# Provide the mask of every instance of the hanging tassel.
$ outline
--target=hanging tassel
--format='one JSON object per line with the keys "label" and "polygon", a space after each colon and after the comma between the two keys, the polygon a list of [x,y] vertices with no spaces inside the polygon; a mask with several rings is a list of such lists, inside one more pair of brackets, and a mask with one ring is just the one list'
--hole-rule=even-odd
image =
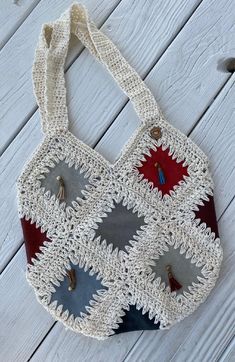
{"label": "hanging tassel", "polygon": [[62,177],[61,176],[57,176],[56,178],[59,183],[59,190],[57,196],[57,198],[61,199],[59,200],[64,200],[65,198],[65,185]]}
{"label": "hanging tassel", "polygon": [[76,278],[75,269],[69,269],[71,270],[67,270],[67,275],[69,280],[69,284],[68,289],[70,291],[74,290],[76,287]]}
{"label": "hanging tassel", "polygon": [[164,174],[163,170],[157,161],[154,165],[157,169],[159,182],[161,185],[164,185],[166,182],[165,174]]}
{"label": "hanging tassel", "polygon": [[168,274],[169,283],[171,291],[172,292],[176,290],[178,290],[182,288],[182,285],[173,277],[172,270],[170,265],[167,265],[166,268],[166,270]]}

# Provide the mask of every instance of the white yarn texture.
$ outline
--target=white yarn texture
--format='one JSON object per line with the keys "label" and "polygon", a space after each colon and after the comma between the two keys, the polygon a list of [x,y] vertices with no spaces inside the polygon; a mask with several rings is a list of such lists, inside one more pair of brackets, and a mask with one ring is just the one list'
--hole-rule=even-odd
{"label": "white yarn texture", "polygon": [[[195,211],[213,192],[213,185],[206,156],[192,141],[168,123],[159,109],[153,96],[139,76],[126,61],[115,46],[95,25],[89,18],[85,7],[80,4],[73,4],[59,19],[52,23],[43,25],[35,55],[33,70],[34,89],[40,111],[44,138],[26,164],[17,182],[17,195],[19,218],[25,217],[46,233],[51,242],[45,241],[31,264],[27,264],[26,276],[29,283],[33,287],[38,300],[51,314],[54,318],[63,322],[66,327],[89,336],[102,339],[114,334],[130,305],[134,305],[156,323],[160,322],[160,329],[168,328],[192,313],[206,298],[214,286],[219,273],[222,256],[220,241],[206,224],[195,218]],[[66,102],[66,91],[64,77],[64,67],[71,32],[75,34],[97,59],[104,64],[123,90],[129,97],[141,121],[140,125],[123,149],[119,158],[113,165],[94,150],[75,137],[68,129],[68,116]],[[63,310],[63,306],[51,301],[52,294],[66,276],[66,269],[70,267],[70,262],[76,264],[101,278],[101,282],[107,289],[99,290],[86,308],[87,312],[76,316]],[[121,203],[140,217],[144,217],[146,227],[135,236],[126,251],[114,249],[113,245],[94,235],[94,231],[102,220],[114,208],[114,202]],[[171,291],[159,278],[154,277],[150,264],[170,249],[171,245],[200,269],[202,276],[185,291],[180,294]],[[156,151],[158,147],[168,151],[171,157],[188,168],[188,174],[168,195],[164,195],[141,175],[137,170],[144,162],[151,149]],[[89,181],[89,185],[83,193],[84,198],[78,198],[69,206],[41,187],[41,179],[61,160],[65,161],[69,167],[81,168],[81,171]],[[150,130],[155,126],[160,127],[162,135],[157,141],[150,136]]]}

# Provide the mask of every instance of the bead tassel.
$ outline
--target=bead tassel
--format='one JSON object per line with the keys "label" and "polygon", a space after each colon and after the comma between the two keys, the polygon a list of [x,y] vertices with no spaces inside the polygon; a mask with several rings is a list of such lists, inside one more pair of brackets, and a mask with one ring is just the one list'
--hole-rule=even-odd
{"label": "bead tassel", "polygon": [[162,168],[157,161],[154,165],[157,169],[159,183],[162,185],[163,185],[167,182],[166,181],[165,175]]}
{"label": "bead tassel", "polygon": [[62,177],[61,176],[57,176],[57,178],[56,178],[59,183],[59,190],[57,194],[57,198],[61,199],[59,200],[64,200],[65,198],[65,185]]}
{"label": "bead tassel", "polygon": [[174,277],[172,273],[172,270],[170,265],[167,265],[166,268],[166,270],[168,274],[169,283],[171,291],[172,292],[176,290],[178,290],[182,288],[182,286]]}

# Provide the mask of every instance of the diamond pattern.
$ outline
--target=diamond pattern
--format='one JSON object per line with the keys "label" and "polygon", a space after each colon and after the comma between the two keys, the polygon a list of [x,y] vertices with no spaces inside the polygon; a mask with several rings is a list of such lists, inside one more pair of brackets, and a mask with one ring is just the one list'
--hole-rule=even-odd
{"label": "diamond pattern", "polygon": [[[183,176],[188,176],[187,167],[183,167],[183,162],[177,163],[172,157],[168,155],[169,149],[163,151],[161,147],[158,147],[156,152],[152,148],[150,151],[151,156],[145,155],[146,161],[143,162],[141,167],[138,168],[139,173],[144,175],[144,178],[153,183],[154,187],[161,191],[163,195],[169,194],[170,190],[173,190],[174,186],[178,184],[182,179],[183,181]],[[157,168],[155,167],[156,161],[160,165],[162,169],[165,176],[165,180],[166,180],[165,184],[161,184],[159,180]]]}

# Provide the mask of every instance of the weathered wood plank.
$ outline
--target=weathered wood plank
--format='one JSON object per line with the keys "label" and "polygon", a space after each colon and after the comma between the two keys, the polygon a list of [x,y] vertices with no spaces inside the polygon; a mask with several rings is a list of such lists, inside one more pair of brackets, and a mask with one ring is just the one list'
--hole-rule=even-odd
{"label": "weathered wood plank", "polygon": [[[182,128],[186,126],[191,127],[191,118],[193,123],[208,105],[229,76],[226,72],[222,71],[218,65],[226,55],[231,56],[225,50],[233,51],[235,41],[230,31],[234,24],[232,1],[223,1],[219,3],[204,1],[194,15],[200,20],[192,23],[192,32],[191,28],[191,20],[177,38],[175,47],[170,47],[168,60],[164,59],[159,63],[160,67],[150,83],[152,90],[158,83],[158,89],[154,93],[168,116],[172,112]],[[116,13],[116,19],[112,17],[112,24],[107,23],[103,28],[117,44],[124,55],[133,54],[138,54],[138,60],[134,61],[132,56],[127,57],[141,75],[144,76],[161,54],[158,50],[164,50],[155,39],[167,38],[168,42],[172,37],[172,24],[180,24],[175,20],[175,16],[180,17],[182,9],[195,7],[198,2],[186,2],[170,4],[174,10],[169,22],[171,26],[166,29],[161,25],[167,15],[163,2],[153,5],[155,10],[149,12],[151,4],[146,3],[144,10],[134,11],[139,8],[128,1],[125,12]],[[3,75],[9,73],[8,68],[17,69],[17,72],[8,79],[0,93],[2,100],[2,121],[0,118],[3,147],[7,145],[14,136],[12,129],[16,132],[21,128],[28,116],[34,111],[36,106],[33,98],[31,80],[29,76],[32,62],[33,50],[39,29],[38,25],[36,34],[31,35],[34,39],[26,42],[22,51],[27,59],[27,66],[21,67],[21,54],[16,54],[17,64],[13,61],[5,46],[0,66]],[[85,99],[85,104],[91,104],[95,96],[100,97],[99,102],[103,105],[101,115],[95,109],[99,125],[106,121],[108,114],[112,111],[117,113],[122,107],[119,102],[123,103],[123,96],[120,90],[112,85],[113,92],[110,94],[105,90],[110,89],[106,83],[108,76],[100,73],[99,66],[90,63],[86,60],[85,64],[91,68],[90,79],[97,81],[101,86],[97,95],[96,87],[87,86],[87,92],[83,92],[84,88],[80,86],[77,93],[82,103]],[[169,86],[169,79],[175,79],[177,88],[172,99],[171,106],[165,108],[163,100],[169,98],[172,90]],[[81,85],[82,71],[81,64],[76,62],[78,66],[70,74],[77,78],[76,86]],[[138,19],[142,17],[147,18],[149,26],[147,28],[138,22],[134,27],[135,33],[130,21],[134,16]],[[78,112],[82,112],[82,108],[72,101],[70,107],[75,120],[78,116]],[[16,121],[12,113],[12,99],[19,116]],[[149,61],[150,67],[145,70],[144,75],[141,69],[145,64],[145,60]],[[183,116],[178,111],[184,103],[187,108]],[[13,119],[16,126],[9,131],[9,125],[13,125]],[[198,78],[197,69],[201,68],[201,76]],[[145,34],[144,40],[140,40],[140,34]],[[80,137],[87,133],[81,130]],[[14,48],[14,44],[9,44],[10,49]],[[94,113],[87,112],[88,122],[89,115]],[[154,44],[149,44],[152,38]],[[174,55],[181,54],[180,58]],[[97,76],[97,70],[101,77]],[[78,111],[73,113],[74,108]],[[196,111],[200,107],[200,112]],[[226,49],[223,48],[226,43]],[[161,17],[157,17],[160,13]]]}
{"label": "weathered wood plank", "polygon": [[91,338],[76,334],[70,331],[65,331],[63,327],[59,324],[56,324],[56,328],[53,328],[40,347],[30,361],[34,362],[49,361],[63,362],[66,361],[80,361],[102,362],[110,361],[114,362],[123,360],[123,359],[141,334],[141,331],[122,334],[107,339],[103,341],[99,341]]}
{"label": "weathered wood plank", "polygon": [[[235,39],[232,33],[235,28],[234,17],[235,19],[234,5],[233,1],[222,0],[219,5],[216,0],[204,0],[191,18],[164,55],[160,60],[147,81],[151,89],[155,89],[154,94],[166,116],[172,124],[176,126],[186,133],[190,131],[195,123],[210,105],[218,93],[230,76],[225,67],[226,59],[231,57],[235,50]],[[171,102],[166,102],[170,98]],[[172,90],[172,83],[174,86]]]}
{"label": "weathered wood plank", "polygon": [[[38,123],[36,126],[34,122],[37,121],[38,121],[37,115],[35,115],[31,120],[30,130],[27,134],[27,131],[24,130],[21,134],[21,136],[23,135],[26,143],[27,138],[26,135],[30,135],[30,133],[32,138],[35,134],[35,141],[37,141],[33,144],[36,144],[41,136],[42,135],[38,135]],[[93,352],[92,350],[90,354],[91,357],[97,355],[97,347],[95,347]],[[227,289],[223,289],[224,287],[224,285],[223,284],[218,294],[218,292],[217,291],[217,295],[223,292],[227,292]],[[180,332],[177,328],[177,333],[173,336],[175,340],[175,342],[177,342],[177,338],[178,332],[180,335]],[[11,160],[12,157],[14,157],[14,153],[9,153],[8,156],[8,160]],[[231,225],[227,225],[225,229],[226,230],[230,228],[231,231],[234,235],[234,230],[229,226]],[[153,341],[155,348],[157,343],[158,345],[158,340],[154,338],[154,340]],[[224,274],[224,284],[226,285],[225,281],[227,280],[226,277],[226,270],[225,273],[221,275],[223,276]],[[101,349],[101,357],[104,356],[105,356],[107,357],[107,353],[109,352],[105,352],[106,354],[106,355],[102,355],[102,347],[100,347]],[[186,327],[187,332],[188,331],[191,330],[191,326],[189,324],[187,329]],[[22,318],[27,318],[26,311],[25,309],[24,313],[25,313]],[[14,165],[16,166],[18,162],[18,156],[16,160],[15,158],[15,162]],[[19,356],[18,353],[20,345],[19,347],[18,343],[16,346],[16,350],[18,346],[17,356]],[[20,152],[18,149],[17,142],[15,144],[15,150],[18,150]],[[19,303],[20,301],[22,306],[23,301],[20,296],[19,301]],[[150,342],[150,337],[149,339],[145,345],[146,347]],[[73,348],[73,345],[69,345],[69,341],[67,341],[71,351],[71,348]],[[169,343],[169,339],[167,339],[167,348],[168,348],[170,341]],[[22,162],[18,167],[18,172],[21,166],[22,168]],[[10,329],[11,333],[14,333],[13,328]],[[15,339],[15,336],[13,335],[10,336],[12,337],[10,338]],[[38,351],[38,354],[41,349],[43,345],[43,343],[41,347]],[[48,316],[47,314],[45,317],[46,318],[45,320],[47,320]],[[80,350],[78,349],[76,350],[78,354]],[[154,350],[153,355],[155,358],[155,352]],[[123,354],[123,358],[124,358],[126,354],[126,350],[124,356]],[[115,357],[115,358],[119,358],[116,354]],[[53,337],[55,341],[55,337],[53,333]],[[27,352],[25,356],[27,356],[28,350],[25,352]],[[234,221],[233,221],[232,226],[233,228],[234,222]],[[233,215],[234,213],[234,208],[232,213]],[[76,347],[75,343],[74,345],[74,349]],[[41,331],[37,332],[42,334]],[[76,338],[75,342],[78,343]],[[35,358],[38,356],[36,353]],[[224,218],[225,212],[222,219]],[[231,208],[231,204],[230,206],[229,210]],[[5,308],[5,303],[3,307]],[[31,343],[31,349],[32,347],[33,343],[32,345]],[[36,329],[35,323],[34,326]],[[175,353],[175,350],[172,352]],[[53,332],[54,334],[54,330],[53,328]],[[52,355],[53,357],[53,353],[52,351]],[[22,155],[20,156],[23,156],[23,152]],[[183,110],[184,109],[180,110],[183,111]],[[29,153],[30,152],[26,153],[29,154]],[[23,158],[26,159],[26,158],[27,157]],[[7,160],[3,161],[6,162],[6,161]],[[25,162],[23,161],[22,161],[23,163]],[[223,235],[226,236],[226,235],[227,234]],[[40,338],[37,339],[40,340]],[[80,98],[75,98],[78,99]],[[116,137],[117,139],[117,134]],[[94,143],[94,138],[93,141]],[[34,148],[33,146],[32,149]],[[228,284],[230,285],[229,282]],[[41,319],[44,320],[43,318]],[[44,332],[45,334],[45,329]],[[150,332],[153,333],[155,332]],[[49,338],[50,334],[48,337]],[[75,337],[78,338],[77,336]],[[49,345],[51,346],[50,343]],[[175,344],[174,347],[175,349]],[[142,354],[141,357],[142,359]],[[32,131],[32,135],[31,133]],[[38,136],[38,140],[37,138]],[[220,285],[219,283],[218,285]],[[169,100],[170,102],[170,99]],[[12,175],[13,177],[13,174]],[[14,263],[14,260],[13,261]],[[36,301],[35,302],[36,304]],[[9,321],[8,322],[9,324]],[[57,325],[56,326],[57,328]],[[47,329],[48,331],[48,328]],[[46,340],[47,342],[47,339]],[[38,344],[38,341],[37,342]],[[36,346],[36,343],[35,344]],[[48,350],[47,351],[48,353]]]}
{"label": "weathered wood plank", "polygon": [[10,362],[14,361],[18,362],[26,361],[32,351],[32,346],[39,344],[44,335],[46,330],[49,330],[53,322],[49,314],[45,317],[45,310],[36,300],[33,290],[28,284],[25,277],[25,269],[26,261],[25,252],[22,246],[20,251],[0,276],[0,293],[1,297],[0,310],[1,319],[0,338],[0,360],[6,362]]}
{"label": "weathered wood plank", "polygon": [[1,26],[0,39],[0,50],[16,31],[39,2],[41,0],[11,0],[13,1],[5,0],[1,0],[0,22]]}
{"label": "weathered wood plank", "polygon": [[225,208],[231,201],[234,196],[235,172],[235,138],[234,107],[232,104],[235,96],[235,79],[234,74],[229,80],[224,88],[220,93],[213,105],[202,119],[198,126],[192,132],[191,137],[204,152],[206,153],[210,160],[212,172],[215,184],[216,203],[218,215],[219,217]]}
{"label": "weathered wood plank", "polygon": [[[71,0],[53,0],[49,2],[46,0],[41,0],[37,7],[30,14],[15,34],[4,47],[1,52],[0,63],[1,76],[0,91],[0,154],[4,150],[37,108],[35,98],[33,93],[31,71],[35,50],[42,24],[53,20],[59,17],[71,4]],[[110,0],[112,1],[103,0],[98,2],[94,0],[84,0],[83,4],[87,7],[97,25],[100,26],[110,14],[119,2],[119,0]],[[68,56],[66,67],[76,58],[83,48],[82,44],[73,38],[73,46]]]}
{"label": "weathered wood plank", "polygon": [[[136,3],[130,4],[127,0],[123,0],[105,24],[103,28],[118,39],[122,43],[122,47],[127,58],[132,58],[132,63],[138,64],[141,73],[145,73],[153,63],[155,55],[160,55],[162,51],[174,37],[179,28],[198,2],[189,3],[185,0],[171,1],[168,5],[163,1],[156,7],[155,3],[149,1],[146,5],[143,13],[141,2],[137,7]],[[92,146],[96,143],[107,127],[113,120],[119,108],[123,106],[126,97],[111,77],[93,57],[85,49],[67,73],[68,95],[71,124],[71,130],[85,142]],[[38,142],[40,135],[40,126],[37,111],[33,118],[37,128],[33,129],[27,125],[8,149],[4,153],[0,161],[2,168],[0,188],[4,189],[4,201],[0,206],[0,215],[4,215],[0,222],[3,231],[1,238],[5,241],[1,251],[0,266],[4,266],[12,254],[19,246],[22,241],[20,236],[16,210],[15,189],[12,188],[26,160]],[[134,27],[129,25],[133,16],[139,20]],[[147,34],[144,26],[146,18],[150,19]],[[14,109],[15,114],[22,114],[22,109],[18,110]],[[156,43],[156,38],[162,38],[162,42]],[[148,49],[152,49],[151,56],[147,52]],[[32,99],[27,96],[28,105]],[[12,180],[6,184],[3,180]],[[143,47],[147,53],[145,57]],[[12,127],[9,123],[8,130]],[[175,25],[169,27],[169,23]],[[141,44],[145,41],[145,45]]]}
{"label": "weathered wood plank", "polygon": [[219,360],[221,362],[234,362],[235,358],[235,337],[233,337],[232,341],[230,343],[227,347],[223,354],[222,355]]}

